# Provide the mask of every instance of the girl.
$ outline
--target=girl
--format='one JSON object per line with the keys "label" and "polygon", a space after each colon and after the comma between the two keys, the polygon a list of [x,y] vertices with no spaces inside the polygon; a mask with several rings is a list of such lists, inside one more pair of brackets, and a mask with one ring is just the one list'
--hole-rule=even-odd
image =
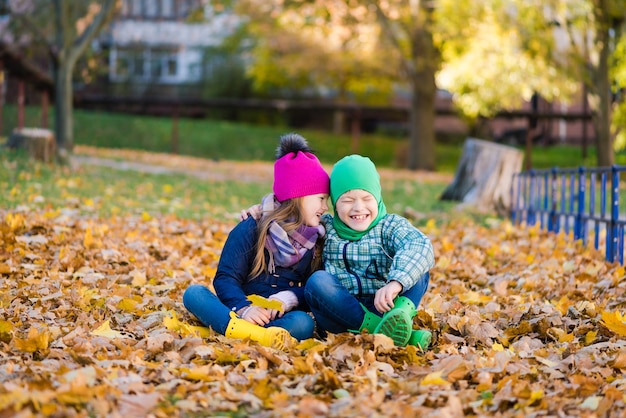
{"label": "girl", "polygon": [[[281,136],[274,168],[273,194],[266,195],[262,203],[262,216],[258,222],[251,217],[240,223],[233,229],[226,240],[213,283],[215,293],[201,285],[192,285],[184,292],[183,299],[184,306],[205,325],[228,337],[254,340],[263,345],[285,350],[294,343],[293,339],[301,340],[313,337],[315,324],[308,311],[303,289],[308,276],[322,266],[321,254],[325,232],[320,218],[328,209],[329,177],[303,137],[294,133]],[[246,296],[255,294],[282,303],[282,310],[269,309],[254,305]]]}

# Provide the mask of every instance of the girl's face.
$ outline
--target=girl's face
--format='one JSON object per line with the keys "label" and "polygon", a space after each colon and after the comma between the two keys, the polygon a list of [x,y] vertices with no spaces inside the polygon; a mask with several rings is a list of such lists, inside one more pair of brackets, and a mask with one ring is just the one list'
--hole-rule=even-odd
{"label": "girl's face", "polygon": [[320,218],[328,209],[328,202],[329,194],[316,194],[314,195],[308,195],[303,197],[301,203],[301,212],[304,223],[308,226],[318,226],[320,223]]}
{"label": "girl's face", "polygon": [[346,226],[357,231],[365,231],[378,215],[378,203],[373,195],[365,190],[357,189],[345,192],[336,200],[335,209],[336,214]]}

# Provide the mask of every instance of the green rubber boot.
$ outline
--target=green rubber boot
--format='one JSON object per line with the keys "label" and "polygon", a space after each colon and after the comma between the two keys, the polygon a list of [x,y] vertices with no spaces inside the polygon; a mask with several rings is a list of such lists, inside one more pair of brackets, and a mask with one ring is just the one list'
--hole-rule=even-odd
{"label": "green rubber boot", "polygon": [[406,346],[411,336],[412,330],[413,317],[417,314],[416,307],[412,301],[406,297],[401,296],[394,299],[394,307],[383,315],[380,322],[373,332],[385,335],[392,339],[396,346]]}
{"label": "green rubber boot", "polygon": [[380,322],[381,321],[381,317],[369,311],[366,307],[361,304],[361,306],[365,313],[364,318],[360,327],[356,330],[348,330],[351,332],[356,333],[360,333],[365,329],[369,334],[374,333],[374,331]]}
{"label": "green rubber boot", "polygon": [[432,339],[432,333],[426,330],[413,330],[409,339],[407,345],[412,345],[417,347],[424,352],[428,350],[430,344]]}

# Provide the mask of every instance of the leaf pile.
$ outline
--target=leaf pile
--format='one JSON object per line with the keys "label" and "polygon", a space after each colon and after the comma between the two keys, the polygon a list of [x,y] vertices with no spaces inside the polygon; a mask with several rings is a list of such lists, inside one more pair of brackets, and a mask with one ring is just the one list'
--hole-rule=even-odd
{"label": "leaf pile", "polygon": [[337,416],[418,416],[447,417],[470,416],[623,416],[626,412],[626,286],[624,266],[606,263],[599,252],[584,247],[563,235],[550,235],[533,228],[519,228],[495,219],[489,227],[462,221],[437,226],[433,221],[422,230],[433,239],[438,263],[414,324],[434,332],[433,346],[425,354],[412,347],[398,348],[386,336],[339,334],[325,340],[309,339],[287,353],[259,346],[255,342],[232,340],[200,326],[181,304],[183,291],[192,283],[211,284],[224,241],[233,224],[211,220],[184,220],[171,215],[157,216],[143,215],[106,218],[90,217],[69,209],[44,210],[23,208],[19,211],[0,211],[0,416],[111,416],[126,417],[213,416],[217,415],[290,417]]}

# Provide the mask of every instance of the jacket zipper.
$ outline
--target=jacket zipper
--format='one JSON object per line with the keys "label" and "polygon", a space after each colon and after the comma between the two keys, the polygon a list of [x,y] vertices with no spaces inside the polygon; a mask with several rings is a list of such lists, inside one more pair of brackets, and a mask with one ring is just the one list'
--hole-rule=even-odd
{"label": "jacket zipper", "polygon": [[358,296],[361,297],[362,295],[362,284],[360,278],[357,274],[353,272],[348,263],[347,256],[347,248],[348,244],[346,243],[343,248],[342,253],[344,264],[346,266],[346,270],[355,277],[357,283],[358,289]]}

